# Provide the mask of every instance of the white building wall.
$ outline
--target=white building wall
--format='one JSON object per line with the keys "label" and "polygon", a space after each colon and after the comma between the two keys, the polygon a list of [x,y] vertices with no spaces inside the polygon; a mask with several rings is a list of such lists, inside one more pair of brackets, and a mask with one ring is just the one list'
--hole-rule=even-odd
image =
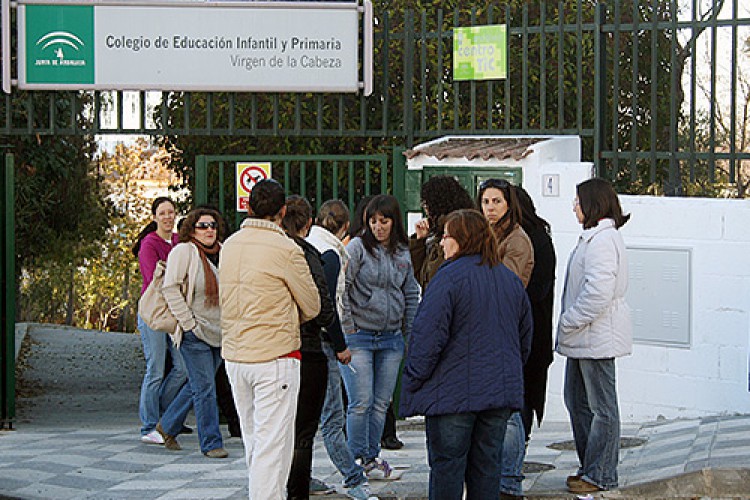
{"label": "white building wall", "polygon": [[[750,413],[750,393],[748,387],[750,336],[750,200],[620,196],[624,211],[632,215],[631,220],[621,229],[628,247],[687,248],[691,251],[691,280],[690,343],[686,346],[671,346],[635,342],[632,356],[618,360],[618,386],[622,419],[626,421],[683,418],[722,414]],[[567,261],[581,231],[572,209],[576,185],[591,176],[592,164],[580,161],[580,143],[577,138],[563,137],[536,144],[532,148],[535,152],[521,162],[467,162],[463,159],[452,158],[444,161],[452,165],[466,164],[468,169],[477,166],[522,166],[524,186],[534,199],[538,213],[550,222],[558,261],[555,303],[557,317]],[[556,354],[549,373],[548,398],[545,418],[555,422],[569,419],[562,398],[564,358]],[[542,179],[549,174],[559,174],[559,196],[543,196]],[[417,158],[409,162],[409,169],[419,169],[424,165],[437,165],[442,163],[433,158]]]}
{"label": "white building wall", "polygon": [[[750,393],[748,389],[748,361],[750,326],[750,200],[620,196],[624,211],[631,214],[631,219],[622,229],[627,247],[688,248],[691,252],[691,278],[690,345],[682,347],[635,342],[632,355],[618,361],[618,386],[622,419],[626,421],[642,421],[660,418],[684,418],[721,414],[750,413]],[[572,211],[575,184],[583,179],[578,166],[570,166],[569,173],[561,175],[561,199],[542,197],[539,191],[531,192],[539,213],[551,223],[558,262],[555,304],[557,317],[567,260],[581,230]],[[556,355],[549,376],[547,416],[550,420],[566,420],[567,415],[562,398],[565,358]],[[560,166],[542,166],[540,176]],[[530,178],[538,174],[525,172]],[[572,193],[567,187],[573,183]]]}

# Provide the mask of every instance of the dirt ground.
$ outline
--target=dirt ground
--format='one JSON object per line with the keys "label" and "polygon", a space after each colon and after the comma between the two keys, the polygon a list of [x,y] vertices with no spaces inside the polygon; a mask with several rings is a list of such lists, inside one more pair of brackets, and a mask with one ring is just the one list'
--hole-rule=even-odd
{"label": "dirt ground", "polygon": [[23,341],[17,369],[16,394],[17,415],[16,426],[57,427],[65,426],[84,428],[99,427],[118,420],[132,420],[135,433],[138,428],[138,401],[141,381],[145,367],[139,334],[112,333],[48,325],[30,325]]}

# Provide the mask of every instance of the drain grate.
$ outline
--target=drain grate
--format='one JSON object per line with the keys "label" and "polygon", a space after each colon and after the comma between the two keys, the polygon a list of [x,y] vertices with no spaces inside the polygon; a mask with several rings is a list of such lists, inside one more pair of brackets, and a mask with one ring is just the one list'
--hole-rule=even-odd
{"label": "drain grate", "polygon": [[527,474],[540,473],[555,469],[555,466],[551,464],[529,461],[524,461],[522,470],[523,474]]}
{"label": "drain grate", "polygon": [[[644,445],[647,440],[643,438],[629,437],[624,437],[620,439],[620,449],[632,448]],[[559,451],[575,451],[575,442],[572,440],[563,441],[557,442],[547,445],[548,448]]]}

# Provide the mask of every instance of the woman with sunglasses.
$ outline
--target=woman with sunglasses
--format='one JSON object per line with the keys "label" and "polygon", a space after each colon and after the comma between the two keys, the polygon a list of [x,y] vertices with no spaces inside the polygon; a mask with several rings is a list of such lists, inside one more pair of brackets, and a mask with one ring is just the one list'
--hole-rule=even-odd
{"label": "woman with sunglasses", "polygon": [[534,258],[533,249],[530,239],[521,226],[521,209],[512,186],[508,181],[501,179],[487,179],[480,184],[477,200],[482,212],[490,223],[498,239],[499,245],[499,254],[501,262],[519,277],[525,286],[528,285],[534,265]]}
{"label": "woman with sunglasses", "polygon": [[556,351],[567,358],[564,387],[564,400],[569,413],[580,466],[575,474],[568,477],[567,484],[571,493],[584,494],[613,488],[618,486],[617,464],[619,459],[620,421],[616,389],[615,358],[630,355],[632,348],[632,336],[630,310],[625,300],[628,283],[628,264],[624,242],[619,230],[631,217],[623,214],[617,195],[609,182],[600,178],[592,178],[577,185],[573,211],[584,229],[569,259],[558,325]]}
{"label": "woman with sunglasses", "polygon": [[388,195],[378,195],[371,200],[365,211],[365,228],[361,235],[352,239],[346,248],[350,258],[346,272],[342,325],[351,354],[351,363],[340,368],[348,396],[347,435],[349,448],[369,479],[392,479],[392,469],[386,461],[378,458],[381,450],[381,440],[386,414],[397,380],[404,349],[404,336],[408,335],[419,300],[419,287],[414,276],[399,204],[395,197]]}
{"label": "woman with sunglasses", "polygon": [[501,498],[499,473],[506,425],[509,416],[523,406],[523,364],[529,354],[532,332],[532,322],[529,301],[522,284],[514,274],[500,263],[497,241],[487,221],[475,210],[457,210],[446,217],[441,243],[446,259],[427,287],[415,319],[402,378],[401,412],[403,416],[425,415],[428,458],[430,467],[429,500],[481,500]]}
{"label": "woman with sunglasses", "polygon": [[220,427],[216,393],[215,376],[221,361],[221,333],[217,270],[221,245],[218,241],[223,231],[220,214],[211,208],[199,208],[193,210],[187,215],[180,228],[180,243],[173,249],[168,258],[162,290],[168,306],[178,322],[178,327],[172,339],[182,354],[188,374],[188,382],[166,410],[156,428],[164,440],[165,448],[172,450],[182,449],[176,437],[191,406],[195,413],[201,452],[209,458],[225,458],[229,455],[224,448]]}

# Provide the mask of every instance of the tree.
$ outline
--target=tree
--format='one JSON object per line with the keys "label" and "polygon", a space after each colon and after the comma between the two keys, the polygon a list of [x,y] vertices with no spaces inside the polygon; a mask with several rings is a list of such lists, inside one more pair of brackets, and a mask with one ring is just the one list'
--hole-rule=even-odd
{"label": "tree", "polygon": [[80,327],[104,330],[133,331],[135,327],[135,313],[141,282],[138,276],[138,264],[130,250],[139,232],[150,216],[150,203],[145,182],[150,179],[170,179],[165,165],[169,158],[164,151],[152,147],[142,138],[131,146],[118,144],[112,152],[103,152],[96,162],[100,204],[107,207],[106,223],[99,233],[69,246],[68,253],[62,257],[58,254],[24,267],[21,282],[23,309],[20,318],[57,323],[63,322]]}
{"label": "tree", "polygon": [[[596,1],[532,2],[513,0],[499,5],[491,1],[463,3],[447,0],[409,0],[401,2],[377,1],[374,92],[372,96],[283,94],[167,93],[153,120],[163,127],[177,129],[189,125],[219,130],[228,128],[231,115],[234,127],[260,131],[247,137],[171,135],[160,141],[174,153],[174,167],[193,188],[193,169],[196,154],[353,153],[378,153],[394,145],[411,146],[420,140],[455,133],[560,133],[572,130],[591,131],[595,124],[594,88],[596,32],[586,27],[595,22]],[[610,65],[619,64],[618,95],[608,95],[606,108],[621,113],[613,127],[611,116],[604,124],[611,146],[617,136],[618,148],[668,150],[670,143],[670,98],[682,99],[681,95],[672,96],[672,82],[681,79],[682,67],[672,67],[672,49],[680,46],[674,31],[644,29],[617,35],[618,46],[612,33],[605,47]],[[507,22],[515,30],[509,40],[509,85],[504,82],[453,82],[452,77],[452,27]],[[660,165],[653,180],[648,165],[636,164],[634,170],[618,163],[602,170],[625,192],[665,191],[670,165]],[[669,0],[635,3],[633,8],[622,7],[621,22],[646,26],[668,22],[676,15]],[[593,158],[593,138],[584,136],[584,157]],[[577,26],[580,21],[581,30],[565,30],[559,42],[555,33],[559,25]],[[546,37],[537,30],[520,30],[526,20],[532,28],[544,20]],[[652,76],[651,61],[657,61],[659,72]],[[684,54],[677,57],[678,66],[684,64]],[[658,105],[651,109],[652,95]]]}
{"label": "tree", "polygon": [[[68,280],[53,280],[41,286],[55,286],[58,293],[64,293],[67,298],[59,305],[56,300],[42,300],[33,306],[26,301],[35,295],[18,294],[17,318],[27,318],[23,311],[38,308],[50,310],[61,307],[68,321],[73,307],[70,293],[72,271],[79,263],[86,245],[100,237],[107,226],[107,206],[100,198],[100,187],[92,161],[96,143],[91,136],[61,137],[46,135],[3,137],[4,143],[11,145],[11,150],[15,155],[16,183],[15,218],[17,284],[22,276],[28,280],[38,276],[44,280],[48,279],[44,270],[53,262]],[[40,92],[28,94],[19,91],[13,98],[30,99],[31,104],[25,108],[26,118],[33,123],[41,119],[39,113],[47,112],[46,105],[53,101],[57,117],[66,116],[68,101],[50,100],[50,93]]]}

